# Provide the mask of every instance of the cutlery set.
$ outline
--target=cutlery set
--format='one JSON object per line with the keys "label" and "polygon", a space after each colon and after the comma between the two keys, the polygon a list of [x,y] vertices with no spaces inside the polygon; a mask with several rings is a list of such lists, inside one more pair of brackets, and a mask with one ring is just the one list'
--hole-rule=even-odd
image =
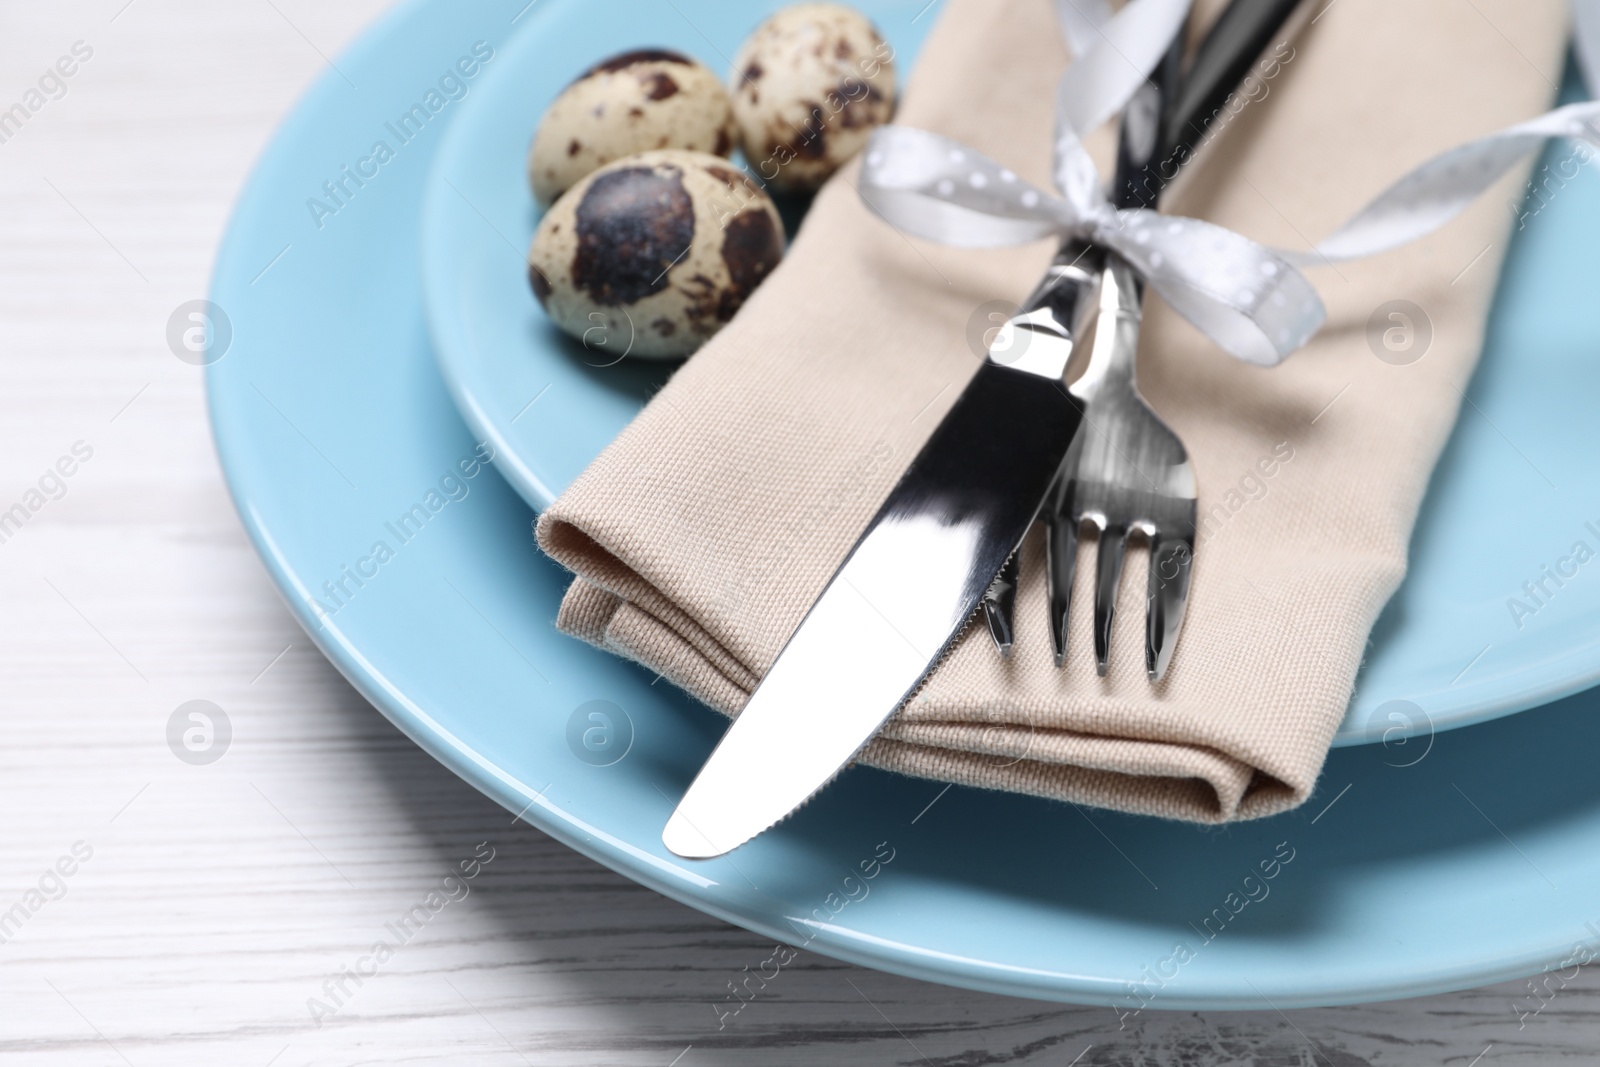
{"label": "cutlery set", "polygon": [[[1065,665],[1070,601],[1082,527],[1094,526],[1098,543],[1092,636],[1098,674],[1107,672],[1114,611],[1127,542],[1136,535],[1150,546],[1145,661],[1149,680],[1158,684],[1168,670],[1184,617],[1195,548],[1196,482],[1184,445],[1138,394],[1135,369],[1143,300],[1141,281],[1118,254],[1071,238],[1064,242],[1035,291],[994,337],[988,356],[906,471],[690,786],[662,833],[669,850],[690,859],[723,855],[786,817],[845,767],[934,669],[980,610],[999,655],[1008,656],[1014,644],[1019,545],[1036,520],[1045,522],[1050,631],[1056,667]],[[1197,48],[1184,74],[1182,34],[1123,112],[1112,196],[1115,207],[1152,207],[1274,36],[1288,32],[1299,0],[1232,0]]]}

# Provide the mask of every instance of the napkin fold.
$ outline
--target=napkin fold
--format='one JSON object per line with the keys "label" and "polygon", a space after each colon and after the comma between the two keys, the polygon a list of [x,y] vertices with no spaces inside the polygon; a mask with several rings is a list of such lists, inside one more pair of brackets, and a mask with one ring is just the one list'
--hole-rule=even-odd
{"label": "napkin fold", "polygon": [[[1053,666],[1047,625],[1042,539],[1037,528],[1022,548],[1015,654],[1002,662],[978,622],[859,759],[910,775],[1204,823],[1269,816],[1306,800],[1344,714],[1371,625],[1402,577],[1414,517],[1471,375],[1525,170],[1436,235],[1373,260],[1310,271],[1329,310],[1327,327],[1284,365],[1264,371],[1230,359],[1155,299],[1147,303],[1139,359],[1141,391],[1186,443],[1199,483],[1199,530],[1187,620],[1165,681],[1152,686],[1143,668],[1145,553],[1131,549],[1121,586],[1108,676],[1097,677],[1091,648],[1092,554],[1079,558],[1066,666]],[[577,575],[558,612],[559,629],[645,665],[727,715],[736,714],[901,474],[978,365],[991,312],[1031,290],[1054,248],[954,249],[908,239],[874,216],[857,197],[853,164],[821,190],[785,260],[723,331],[695,355],[538,521],[538,544]],[[1449,146],[1543,111],[1553,99],[1564,53],[1565,5],[1495,0],[1344,0],[1326,7],[1218,128],[1164,201],[1166,211],[1212,220],[1272,246],[1306,248],[1403,172]],[[896,121],[962,140],[1039,184],[1048,185],[1054,83],[1069,60],[1049,0],[948,0],[908,82]],[[1097,145],[1108,173],[1109,133]]]}

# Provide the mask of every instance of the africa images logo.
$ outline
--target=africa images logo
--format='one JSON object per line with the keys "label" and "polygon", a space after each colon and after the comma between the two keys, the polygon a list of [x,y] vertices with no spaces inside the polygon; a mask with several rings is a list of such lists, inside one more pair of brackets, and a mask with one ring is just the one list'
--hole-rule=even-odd
{"label": "africa images logo", "polygon": [[341,563],[336,577],[323,581],[320,591],[306,593],[308,606],[320,624],[346,607],[365,587],[382,573],[382,568],[396,557],[401,549],[408,545],[450,504],[465,500],[470,494],[473,480],[494,458],[494,448],[486,442],[480,442],[470,454],[464,455],[415,501],[402,508],[394,518],[383,523],[384,536],[373,541],[367,552],[350,563]]}
{"label": "africa images logo", "polygon": [[496,56],[493,47],[480,39],[471,46],[471,54],[462,56],[438,78],[436,86],[430,86],[419,100],[394,119],[383,124],[389,137],[376,139],[365,155],[350,164],[342,165],[334,177],[323,183],[321,196],[307,198],[306,206],[318,231],[325,227],[327,219],[341,212],[369,182],[378,178],[384,166],[397,157],[398,151],[422,133],[434,116],[442,112],[448,104],[465,98],[470,90],[469,82]]}

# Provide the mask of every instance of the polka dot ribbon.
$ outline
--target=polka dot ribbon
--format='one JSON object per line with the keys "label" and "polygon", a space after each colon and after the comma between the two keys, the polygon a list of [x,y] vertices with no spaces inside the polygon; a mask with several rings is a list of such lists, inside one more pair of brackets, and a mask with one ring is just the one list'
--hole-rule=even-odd
{"label": "polka dot ribbon", "polygon": [[[859,193],[871,210],[907,234],[960,247],[997,247],[1072,236],[1118,253],[1168,304],[1230,354],[1253,365],[1272,366],[1306,343],[1321,328],[1327,314],[1315,290],[1297,268],[1360,258],[1404,245],[1443,226],[1551,137],[1569,137],[1600,146],[1600,102],[1573,104],[1448,150],[1405,175],[1308,252],[1272,249],[1212,223],[1139,209],[1115,209],[1080,138],[1119,113],[1152,72],[1187,17],[1191,0],[1131,0],[1114,15],[1102,4],[1078,0],[1057,0],[1064,34],[1078,57],[1057,85],[1054,176],[1059,196],[1035,187],[1001,164],[949,138],[894,124],[877,129],[868,144],[859,182]],[[1595,0],[1577,0],[1580,57],[1600,56],[1600,18],[1586,20],[1581,8],[1595,9]]]}

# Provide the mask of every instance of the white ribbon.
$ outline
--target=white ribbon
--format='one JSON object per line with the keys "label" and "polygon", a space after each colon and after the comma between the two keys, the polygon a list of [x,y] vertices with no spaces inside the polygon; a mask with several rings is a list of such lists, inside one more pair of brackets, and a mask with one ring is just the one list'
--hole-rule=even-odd
{"label": "white ribbon", "polygon": [[[1106,195],[1081,137],[1120,112],[1153,71],[1187,18],[1192,0],[1132,0],[1113,16],[1105,0],[1054,0],[1065,37],[1076,58],[1058,84],[1053,177],[1059,196],[1040,189],[978,152],[934,133],[891,125],[876,130],[869,142],[860,178],[860,195],[870,208],[905,233],[960,247],[996,247],[1073,236],[1119,253],[1170,305],[1231,355],[1256,365],[1274,365],[1310,340],[1327,316],[1315,289],[1296,267],[1360,258],[1410,243],[1449,222],[1521,160],[1554,137],[1573,137],[1600,146],[1600,101],[1570,105],[1446,151],[1408,173],[1308,252],[1274,250],[1215,224],[1141,209],[1116,209]],[[1600,72],[1600,0],[1574,0],[1579,51],[1586,67]]]}

